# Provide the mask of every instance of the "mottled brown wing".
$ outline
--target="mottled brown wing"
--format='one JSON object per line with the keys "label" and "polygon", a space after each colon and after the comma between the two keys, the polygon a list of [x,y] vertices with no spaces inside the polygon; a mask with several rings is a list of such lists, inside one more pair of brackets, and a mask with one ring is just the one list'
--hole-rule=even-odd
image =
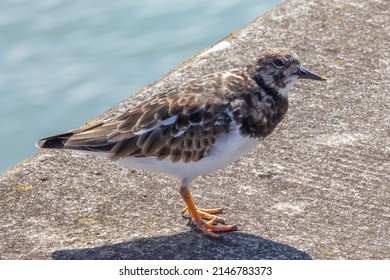
{"label": "mottled brown wing", "polygon": [[89,128],[75,130],[65,143],[66,148],[109,153],[112,160],[116,160],[123,157],[154,157],[161,159],[169,157],[174,162],[181,161],[185,162],[196,161],[205,156],[215,141],[220,135],[229,131],[231,119],[228,113],[230,104],[228,100],[223,98],[222,90],[223,76],[209,75],[200,80],[196,80],[149,99],[112,120],[96,124]]}

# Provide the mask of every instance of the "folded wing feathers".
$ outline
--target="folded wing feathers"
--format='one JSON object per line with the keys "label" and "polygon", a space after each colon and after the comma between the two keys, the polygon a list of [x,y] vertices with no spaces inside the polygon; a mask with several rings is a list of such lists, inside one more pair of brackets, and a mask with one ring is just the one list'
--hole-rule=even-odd
{"label": "folded wing feathers", "polygon": [[[223,133],[228,133],[231,120],[230,105],[229,101],[215,95],[212,90],[201,85],[188,85],[176,89],[164,94],[157,95],[151,100],[144,102],[114,119],[104,123],[98,123],[86,128],[82,128],[72,131],[70,137],[64,140],[64,148],[109,152],[109,156],[113,161],[126,156],[138,157],[149,157],[153,156],[161,160],[169,156],[173,162],[180,161],[187,162],[196,161],[205,156],[217,138]],[[200,92],[207,89],[208,93]]]}

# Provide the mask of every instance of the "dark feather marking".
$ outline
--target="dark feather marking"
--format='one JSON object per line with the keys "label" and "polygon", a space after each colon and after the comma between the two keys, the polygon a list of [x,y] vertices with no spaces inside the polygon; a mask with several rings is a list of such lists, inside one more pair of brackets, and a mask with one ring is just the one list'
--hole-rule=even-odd
{"label": "dark feather marking", "polygon": [[155,127],[155,119],[156,121],[155,114],[158,113],[160,110],[160,108],[155,108],[155,109],[151,111],[145,112],[143,114],[138,120],[135,127],[137,128],[135,131],[139,129],[148,129],[153,127],[154,125]]}
{"label": "dark feather marking", "polygon": [[181,157],[181,151],[176,149],[175,150],[171,150],[170,158],[173,163],[180,161]]}
{"label": "dark feather marking", "polygon": [[191,123],[200,123],[202,119],[202,113],[203,112],[199,111],[195,113],[194,113],[189,116],[189,118],[188,118]]}
{"label": "dark feather marking", "polygon": [[170,136],[171,128],[170,126],[161,126],[160,129],[162,137],[163,139],[164,137],[164,139],[168,137],[169,134]]}
{"label": "dark feather marking", "polygon": [[171,151],[171,149],[169,149],[169,148],[165,146],[166,147],[164,147],[158,151],[155,155],[156,158],[160,160],[164,159],[170,155]]}
{"label": "dark feather marking", "polygon": [[152,132],[153,131],[150,131],[145,133],[141,135],[140,135],[136,143],[136,145],[140,148],[142,148],[142,146]]}
{"label": "dark feather marking", "polygon": [[199,137],[195,136],[192,140],[193,141],[193,145],[194,151],[198,151],[201,150],[200,140]]}
{"label": "dark feather marking", "polygon": [[168,140],[167,145],[169,147],[172,149],[182,149],[183,147],[183,136],[178,136],[180,137],[172,137]]}
{"label": "dark feather marking", "polygon": [[162,138],[161,133],[159,129],[155,129],[157,130],[152,131],[148,138],[147,139],[144,143],[142,147],[142,154],[146,156],[147,157],[152,156],[166,144],[160,139]]}
{"label": "dark feather marking", "polygon": [[190,151],[182,150],[181,158],[181,162],[182,161],[186,163],[190,162],[191,160],[191,156],[192,152]]}
{"label": "dark feather marking", "polygon": [[192,147],[192,140],[190,138],[186,137],[185,139],[184,137],[183,146],[183,151],[189,151]]}
{"label": "dark feather marking", "polygon": [[139,154],[140,149],[137,145],[137,143],[139,136],[136,136],[129,139],[117,142],[111,151],[111,153],[109,156],[110,159],[115,161],[116,160],[130,155]]}
{"label": "dark feather marking", "polygon": [[188,116],[187,116],[183,114],[181,114],[181,116],[180,114],[176,120],[175,125],[176,129],[180,131],[181,130],[186,129],[190,124],[189,119],[188,121]]}
{"label": "dark feather marking", "polygon": [[187,115],[191,115],[199,113],[202,111],[202,106],[192,106],[194,105],[190,106],[188,105],[184,107],[183,113]]}
{"label": "dark feather marking", "polygon": [[156,120],[158,121],[165,120],[171,117],[171,116],[168,112],[168,107],[166,106],[161,106],[159,111],[154,114],[155,121]]}

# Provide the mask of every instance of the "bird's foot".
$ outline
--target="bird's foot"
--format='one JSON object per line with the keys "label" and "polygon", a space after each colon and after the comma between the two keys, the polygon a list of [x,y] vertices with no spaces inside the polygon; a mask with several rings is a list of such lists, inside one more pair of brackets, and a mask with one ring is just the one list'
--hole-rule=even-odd
{"label": "bird's foot", "polygon": [[216,238],[220,237],[220,235],[214,232],[224,232],[235,231],[237,230],[237,226],[233,225],[214,225],[211,223],[210,222],[212,221],[206,222],[203,220],[202,219],[198,220],[193,219],[194,224],[206,235],[212,237]]}
{"label": "bird's foot", "polygon": [[[199,214],[201,218],[208,221],[209,222],[206,223],[215,225],[216,224],[226,224],[225,219],[215,215],[213,214],[220,214],[223,212],[223,208],[206,209],[200,208],[196,208],[196,209]],[[182,216],[186,218],[188,217],[184,215],[188,212],[189,212],[188,206],[186,206],[182,211]]]}
{"label": "bird's foot", "polygon": [[[225,225],[225,220],[213,214],[220,214],[224,209],[205,209],[197,208],[194,202],[192,194],[188,186],[183,185],[180,189],[180,193],[183,199],[187,206],[183,209],[182,214],[183,216],[188,211],[192,221],[205,235],[216,238],[220,237],[220,235],[214,232],[224,232],[233,231],[237,230],[237,226],[233,225]],[[217,225],[221,223],[223,225]]]}
{"label": "bird's foot", "polygon": [[[192,215],[187,206],[182,211],[183,218],[186,212],[190,212],[190,214],[192,221],[202,232],[208,236],[216,238],[220,237],[220,235],[213,232],[224,232],[233,231],[237,230],[237,226],[233,225],[225,225],[225,220],[213,214],[218,214],[222,213],[223,209],[221,208],[211,209],[207,209],[197,208],[196,211],[199,215]],[[198,218],[192,217],[194,216],[198,216]]]}

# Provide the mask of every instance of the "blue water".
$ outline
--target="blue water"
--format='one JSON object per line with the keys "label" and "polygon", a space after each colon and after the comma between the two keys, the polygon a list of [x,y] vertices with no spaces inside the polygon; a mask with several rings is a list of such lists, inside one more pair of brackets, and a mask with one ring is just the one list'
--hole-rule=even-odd
{"label": "blue water", "polygon": [[114,1],[96,0],[71,1],[65,0],[0,0],[0,173],[4,172],[16,164],[37,152],[34,143],[40,138],[72,129],[95,117],[144,86],[154,81],[188,58],[225,37],[231,32],[242,27],[260,15],[282,2],[282,0],[263,1],[257,0],[142,0],[118,0]]}

